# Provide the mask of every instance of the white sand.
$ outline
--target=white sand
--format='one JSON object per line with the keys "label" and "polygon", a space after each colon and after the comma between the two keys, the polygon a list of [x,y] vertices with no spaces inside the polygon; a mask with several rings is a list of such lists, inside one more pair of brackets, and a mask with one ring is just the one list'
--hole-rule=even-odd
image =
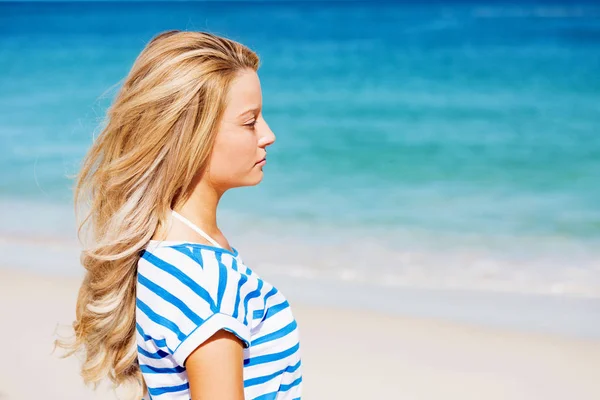
{"label": "white sand", "polygon": [[[304,400],[335,399],[461,399],[512,399],[578,399],[600,399],[600,340],[589,340],[547,335],[517,333],[438,321],[395,317],[371,313],[307,307],[292,303],[300,328],[304,378]],[[72,322],[79,281],[72,278],[58,278],[0,269],[0,307],[2,358],[0,365],[0,400],[33,399],[113,399],[117,397],[103,387],[96,392],[83,386],[78,374],[77,359],[61,359],[51,353],[53,336],[58,323],[64,325]]]}

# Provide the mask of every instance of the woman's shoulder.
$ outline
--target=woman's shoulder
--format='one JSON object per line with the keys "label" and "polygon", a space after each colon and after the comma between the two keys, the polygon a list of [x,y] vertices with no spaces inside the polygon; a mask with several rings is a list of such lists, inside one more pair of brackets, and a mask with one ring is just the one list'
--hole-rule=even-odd
{"label": "woman's shoulder", "polygon": [[228,255],[235,258],[239,257],[239,253],[234,246],[231,250],[206,244],[181,240],[150,240],[144,248],[143,250],[153,253],[165,250],[168,251],[176,250],[182,252],[190,251],[195,254],[202,252],[207,253],[211,253],[223,255]]}
{"label": "woman's shoulder", "polygon": [[160,262],[172,264],[177,267],[179,266],[192,265],[204,269],[212,267],[219,267],[224,266],[236,270],[237,265],[241,259],[237,250],[233,247],[232,251],[226,249],[198,243],[183,241],[159,241],[151,240],[144,248],[141,253],[140,261]]}
{"label": "woman's shoulder", "polygon": [[287,306],[287,302],[275,288],[252,271],[248,273],[238,255],[223,249],[191,243],[163,243],[158,246],[153,243],[143,251],[138,262],[137,285],[136,295],[137,299],[138,318],[141,326],[155,338],[166,338],[170,340],[169,348],[174,350],[200,325],[207,333],[225,327],[244,339],[248,348],[250,341],[251,329],[269,315],[279,314]]}
{"label": "woman's shoulder", "polygon": [[145,275],[150,274],[163,281],[167,278],[191,285],[198,284],[206,288],[217,288],[234,285],[238,290],[246,289],[259,283],[261,287],[265,284],[255,272],[245,265],[236,249],[230,250],[197,243],[180,241],[151,241],[142,252],[138,264],[138,275]]}

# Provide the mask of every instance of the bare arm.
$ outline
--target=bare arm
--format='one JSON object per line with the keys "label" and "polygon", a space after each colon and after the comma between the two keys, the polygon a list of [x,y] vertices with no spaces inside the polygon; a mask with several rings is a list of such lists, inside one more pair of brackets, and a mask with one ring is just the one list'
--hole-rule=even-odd
{"label": "bare arm", "polygon": [[243,369],[243,344],[237,336],[225,330],[220,330],[193,351],[185,361],[192,400],[244,400]]}

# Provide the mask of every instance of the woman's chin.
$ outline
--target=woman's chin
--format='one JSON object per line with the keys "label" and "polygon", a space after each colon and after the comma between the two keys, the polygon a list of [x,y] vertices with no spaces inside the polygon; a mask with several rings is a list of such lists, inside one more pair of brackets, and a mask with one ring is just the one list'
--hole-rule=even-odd
{"label": "woman's chin", "polygon": [[236,179],[235,181],[231,180],[227,182],[223,182],[223,186],[229,189],[238,187],[255,186],[259,184],[262,180],[264,175],[262,169],[256,169],[249,174],[240,179],[240,178]]}
{"label": "woman's chin", "polygon": [[257,174],[253,174],[252,178],[251,176],[251,181],[250,186],[254,186],[259,184],[262,181],[264,174],[261,168]]}
{"label": "woman's chin", "polygon": [[254,171],[248,176],[244,180],[241,184],[236,186],[255,186],[257,185],[262,181],[264,174],[262,170],[256,170],[258,171]]}

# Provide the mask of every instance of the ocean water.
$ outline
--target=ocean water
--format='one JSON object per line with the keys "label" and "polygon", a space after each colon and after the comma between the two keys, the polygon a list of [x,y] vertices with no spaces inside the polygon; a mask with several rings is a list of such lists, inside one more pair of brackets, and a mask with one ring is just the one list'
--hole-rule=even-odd
{"label": "ocean water", "polygon": [[[461,2],[406,3],[314,2],[38,3],[0,3],[0,244],[7,264],[28,266],[51,273],[68,273],[77,270],[70,179],[94,137],[115,90],[146,43],[157,33],[166,29],[207,30],[240,41],[259,53],[265,117],[278,138],[269,152],[264,181],[256,187],[233,190],[223,198],[221,219],[232,243],[260,270],[309,279],[362,282],[395,287],[422,287],[600,297],[600,6],[592,2],[507,3]],[[44,246],[53,253],[26,250]]]}

